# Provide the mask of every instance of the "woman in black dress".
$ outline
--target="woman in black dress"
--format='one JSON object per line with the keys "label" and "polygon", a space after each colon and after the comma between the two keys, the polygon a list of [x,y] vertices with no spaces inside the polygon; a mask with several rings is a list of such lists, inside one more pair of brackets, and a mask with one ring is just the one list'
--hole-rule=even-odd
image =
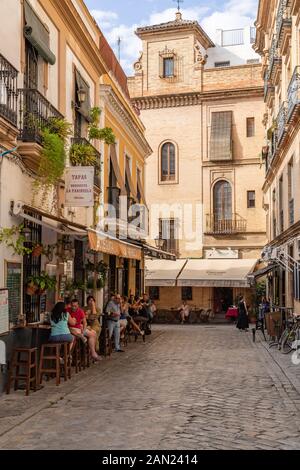
{"label": "woman in black dress", "polygon": [[241,331],[242,330],[248,330],[249,326],[248,314],[246,304],[243,296],[240,296],[238,307],[238,313],[239,311],[238,319],[236,327]]}

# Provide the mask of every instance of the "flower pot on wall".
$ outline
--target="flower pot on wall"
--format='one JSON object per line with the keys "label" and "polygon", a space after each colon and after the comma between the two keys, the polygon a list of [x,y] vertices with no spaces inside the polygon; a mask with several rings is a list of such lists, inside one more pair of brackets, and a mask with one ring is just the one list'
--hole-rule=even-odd
{"label": "flower pot on wall", "polygon": [[43,247],[41,245],[37,245],[33,250],[32,252],[32,256],[37,257],[41,256],[43,251]]}
{"label": "flower pot on wall", "polygon": [[31,295],[30,296],[36,295],[36,294],[38,290],[38,286],[34,285],[36,284],[30,283],[27,286],[26,291],[27,295]]}

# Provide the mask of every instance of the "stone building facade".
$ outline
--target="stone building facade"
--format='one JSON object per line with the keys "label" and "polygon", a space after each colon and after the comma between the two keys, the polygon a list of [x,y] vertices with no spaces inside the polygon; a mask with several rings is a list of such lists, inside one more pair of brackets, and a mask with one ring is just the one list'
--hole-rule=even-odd
{"label": "stone building facade", "polygon": [[273,304],[300,312],[300,283],[299,279],[300,243],[300,131],[299,111],[300,95],[300,56],[299,49],[300,27],[300,2],[296,0],[274,0],[268,1],[260,0],[256,25],[257,31],[255,48],[262,58],[262,76],[265,82],[264,95],[265,108],[264,113],[265,137],[262,141],[262,152],[264,157],[265,173],[265,179],[263,187],[264,206],[267,217],[267,229],[268,243],[264,252],[264,259],[270,263],[268,278],[268,291]]}
{"label": "stone building facade", "polygon": [[[174,21],[140,28],[136,32],[143,44],[141,56],[134,65],[135,75],[128,80],[132,102],[141,111],[141,118],[146,128],[146,136],[153,151],[146,164],[146,195],[150,210],[150,239],[175,253],[179,260],[198,260],[191,271],[188,265],[179,269],[174,279],[158,279],[159,262],[149,262],[147,284],[161,307],[175,307],[186,297],[194,305],[222,312],[227,305],[234,303],[238,293],[245,292],[250,295],[250,286],[245,277],[247,269],[241,262],[248,259],[248,272],[252,271],[266,240],[265,217],[261,192],[264,176],[261,158],[261,141],[264,135],[262,120],[264,110],[263,95],[263,84],[258,56],[253,55],[250,42],[242,35],[241,30],[229,32],[228,49],[215,45],[196,21],[185,20],[179,11]],[[239,279],[234,280],[234,269],[240,272]],[[243,54],[239,55],[242,40],[244,44]],[[235,59],[232,66],[229,58],[234,55]],[[231,267],[227,266],[228,260],[232,260]],[[192,279],[185,278],[188,271]],[[247,47],[250,52],[247,60]]]}

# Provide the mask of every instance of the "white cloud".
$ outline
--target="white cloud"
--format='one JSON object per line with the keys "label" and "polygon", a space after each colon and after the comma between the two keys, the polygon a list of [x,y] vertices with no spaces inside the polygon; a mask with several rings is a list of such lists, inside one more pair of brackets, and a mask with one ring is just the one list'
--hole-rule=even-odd
{"label": "white cloud", "polygon": [[[121,64],[128,75],[133,73],[132,65],[138,58],[142,47],[141,42],[134,33],[139,26],[157,24],[165,22],[172,21],[175,17],[176,8],[169,8],[158,12],[154,12],[139,24],[134,24],[130,26],[122,24],[117,24],[118,14],[112,11],[93,10],[91,13],[99,23],[100,28],[105,29],[105,36],[116,53],[117,50],[117,41],[120,36],[121,40]],[[242,28],[254,22],[256,16],[258,0],[228,0],[226,4],[220,10],[212,12],[210,7],[191,7],[182,9],[183,19],[197,20],[212,39],[215,40],[215,34],[217,29],[229,29]]]}
{"label": "white cloud", "polygon": [[115,24],[118,19],[118,15],[116,12],[112,11],[95,10],[91,10],[91,13],[98,23],[101,28],[107,28],[111,27]]}

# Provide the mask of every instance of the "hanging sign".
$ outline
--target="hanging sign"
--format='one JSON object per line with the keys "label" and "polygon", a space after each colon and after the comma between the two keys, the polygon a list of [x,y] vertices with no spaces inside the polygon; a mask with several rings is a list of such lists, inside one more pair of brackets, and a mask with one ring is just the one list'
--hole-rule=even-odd
{"label": "hanging sign", "polygon": [[65,180],[65,207],[94,207],[94,167],[86,167],[78,166],[76,167],[71,167],[66,169]]}

